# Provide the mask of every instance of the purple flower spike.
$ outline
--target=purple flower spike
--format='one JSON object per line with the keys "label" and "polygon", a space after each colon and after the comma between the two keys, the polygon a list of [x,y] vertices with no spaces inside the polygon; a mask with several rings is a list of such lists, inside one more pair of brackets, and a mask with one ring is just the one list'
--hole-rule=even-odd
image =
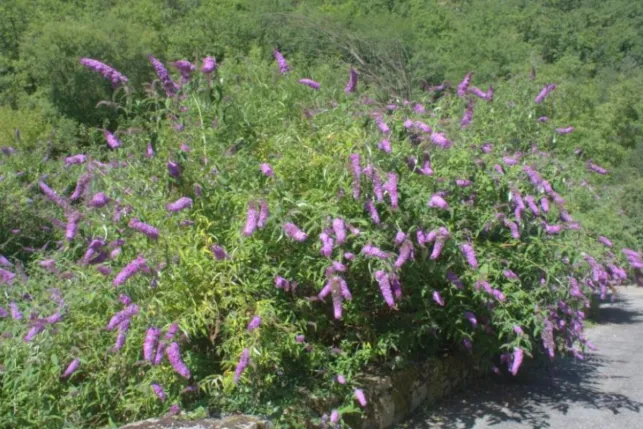
{"label": "purple flower spike", "polygon": [[342,218],[335,218],[332,223],[333,230],[335,234],[336,242],[338,246],[343,244],[345,242],[347,234],[345,224]]}
{"label": "purple flower spike", "polygon": [[154,349],[156,348],[161,332],[159,328],[151,327],[147,330],[143,346],[143,354],[145,361],[152,362],[154,355]]}
{"label": "purple flower spike", "polygon": [[435,144],[439,146],[444,149],[451,147],[452,143],[446,136],[442,133],[433,132],[430,137],[431,141]]}
{"label": "purple flower spike", "polygon": [[540,201],[542,210],[544,213],[549,213],[550,206],[549,205],[549,201],[546,197],[542,197]]}
{"label": "purple flower spike", "polygon": [[298,226],[293,223],[285,223],[283,228],[287,236],[296,241],[301,242],[305,241],[308,237],[306,233],[301,230]]}
{"label": "purple flower spike", "polygon": [[192,206],[193,202],[191,198],[187,197],[184,197],[180,198],[176,201],[167,205],[166,207],[168,211],[174,212],[178,212]]}
{"label": "purple flower spike", "polygon": [[414,257],[413,252],[413,246],[411,240],[405,240],[400,249],[399,255],[397,259],[394,264],[395,268],[400,269],[403,265],[408,259],[412,259]]}
{"label": "purple flower spike", "polygon": [[467,243],[461,245],[461,250],[465,256],[469,265],[473,268],[476,269],[478,268],[478,261],[477,261],[475,252],[472,245]]}
{"label": "purple flower spike", "polygon": [[114,351],[117,351],[123,348],[127,337],[127,333],[129,329],[130,322],[129,318],[121,322],[118,326],[118,333],[116,342],[113,348]]}
{"label": "purple flower spike", "polygon": [[65,166],[68,167],[72,165],[76,165],[85,163],[87,158],[84,154],[76,154],[78,155],[70,156],[65,158]]}
{"label": "purple flower spike", "polygon": [[377,210],[373,201],[372,200],[368,200],[365,204],[365,208],[369,214],[374,224],[376,224],[376,225],[380,223],[380,219],[379,214]]}
{"label": "purple flower spike", "polygon": [[392,308],[395,306],[395,303],[391,287],[389,276],[386,272],[382,271],[375,271],[375,279],[378,283],[383,297],[388,306]]}
{"label": "purple flower spike", "polygon": [[305,342],[305,336],[303,335],[298,335],[295,337],[295,341],[300,344]]}
{"label": "purple flower spike", "polygon": [[180,351],[179,346],[175,341],[168,346],[166,350],[166,354],[170,363],[176,372],[183,377],[187,379],[191,378],[191,372],[182,360],[180,355]]}
{"label": "purple flower spike", "polygon": [[367,401],[364,392],[360,389],[355,389],[354,394],[355,397],[360,404],[361,407],[366,407],[367,403]]}
{"label": "purple flower spike", "polygon": [[542,116],[538,118],[537,121],[543,123],[548,121],[550,119],[546,116]]}
{"label": "purple flower spike", "polygon": [[464,316],[471,324],[474,329],[477,325],[477,319],[475,315],[471,312],[466,312],[465,311]]}
{"label": "purple flower spike", "polygon": [[389,140],[385,139],[383,139],[376,147],[386,153],[390,153],[392,152],[392,148],[390,143]]}
{"label": "purple flower spike", "polygon": [[603,244],[607,247],[612,247],[613,245],[613,244],[608,238],[603,236],[599,236],[598,241]]}
{"label": "purple flower spike", "polygon": [[248,332],[250,332],[256,329],[260,326],[262,320],[261,317],[257,316],[254,316],[248,324],[247,327]]}
{"label": "purple flower spike", "polygon": [[388,193],[390,200],[392,209],[398,208],[398,198],[397,186],[398,178],[395,173],[387,173],[387,182],[383,185],[383,189]]}
{"label": "purple flower spike", "polygon": [[104,132],[104,136],[108,145],[111,149],[116,149],[120,147],[121,143],[119,139],[113,134],[110,131],[106,130]]}
{"label": "purple flower spike", "polygon": [[112,67],[105,64],[99,61],[93,59],[85,58],[80,58],[80,64],[86,67],[91,70],[100,74],[107,80],[111,81],[113,87],[116,88],[120,84],[128,84],[128,78],[124,75]]}
{"label": "purple flower spike", "polygon": [[459,83],[457,90],[457,95],[460,97],[464,97],[466,94],[468,90],[472,77],[473,73],[469,71],[465,76],[463,80]]}
{"label": "purple flower spike", "polygon": [[186,60],[179,60],[172,63],[177,69],[182,76],[183,81],[189,81],[191,74],[197,69],[193,64]]}
{"label": "purple flower spike", "polygon": [[447,210],[449,207],[447,202],[440,195],[436,194],[432,195],[428,203],[428,207],[433,208],[438,208],[443,210]]}
{"label": "purple flower spike", "polygon": [[519,280],[519,278],[512,270],[506,269],[508,270],[504,270],[503,274],[507,279],[512,280]]}
{"label": "purple flower spike", "polygon": [[179,164],[172,161],[168,161],[167,166],[168,172],[170,176],[175,178],[179,178],[181,173],[181,169]]}
{"label": "purple flower spike", "polygon": [[265,225],[269,216],[269,209],[268,204],[265,200],[261,200],[259,201],[260,209],[257,223],[257,227],[261,229],[264,228]]}
{"label": "purple flower spike", "polygon": [[71,241],[75,238],[77,231],[81,218],[80,212],[72,212],[68,217],[66,227],[65,237],[67,241]]}
{"label": "purple flower spike", "polygon": [[357,86],[358,80],[358,75],[356,71],[353,67],[350,67],[349,79],[344,89],[344,92],[348,94],[349,93],[355,92]]}
{"label": "purple flower spike", "polygon": [[561,225],[550,225],[546,223],[544,223],[544,227],[545,231],[548,235],[555,235],[559,234],[562,230],[563,229]]}
{"label": "purple flower spike", "polygon": [[158,230],[154,227],[148,224],[142,222],[135,218],[131,218],[128,224],[128,227],[145,235],[149,238],[153,240],[157,240],[160,234]]}
{"label": "purple flower spike", "polygon": [[167,70],[163,64],[159,60],[154,57],[150,55],[148,58],[152,64],[159,79],[165,90],[167,97],[173,97],[178,92],[178,88],[175,82],[173,82]]}
{"label": "purple flower spike", "polygon": [[71,202],[80,199],[85,192],[92,178],[91,174],[83,174],[78,178],[75,189],[70,198]]}
{"label": "purple flower spike", "polygon": [[447,274],[447,278],[449,281],[451,283],[459,289],[462,290],[464,289],[464,285],[461,280],[457,277],[457,275],[450,271],[448,271]]}
{"label": "purple flower spike", "polygon": [[484,143],[481,147],[482,152],[487,154],[491,152],[493,149],[493,145],[489,143]]}
{"label": "purple flower spike", "polygon": [[7,270],[0,268],[0,284],[11,284],[17,275]]}
{"label": "purple flower spike", "polygon": [[432,295],[433,296],[433,300],[439,305],[441,306],[445,306],[445,303],[443,299],[438,291],[434,291]]}
{"label": "purple flower spike", "polygon": [[247,367],[250,355],[250,352],[248,348],[246,348],[242,352],[235,371],[234,378],[234,382],[236,385],[239,381],[246,367]]}
{"label": "purple flower spike", "polygon": [[556,128],[555,131],[559,134],[563,135],[568,134],[574,131],[574,127],[572,126],[568,127],[562,128]]}
{"label": "purple flower spike", "polygon": [[468,92],[482,99],[487,99],[487,93],[478,88],[474,86],[468,88]]}
{"label": "purple flower spike", "polygon": [[444,247],[445,243],[449,236],[448,231],[444,228],[440,228],[436,237],[435,243],[430,257],[431,260],[435,260],[439,258]]}
{"label": "purple flower spike", "polygon": [[305,78],[299,80],[299,83],[307,86],[315,90],[319,90],[320,86],[320,84],[312,79]]}
{"label": "purple flower spike", "polygon": [[151,386],[156,396],[163,402],[166,400],[166,394],[163,388],[163,387],[158,384],[152,382]]}
{"label": "purple flower spike", "polygon": [[70,209],[69,204],[52,189],[48,185],[41,181],[38,186],[48,199],[64,210],[66,211]]}
{"label": "purple flower spike", "polygon": [[228,257],[226,252],[224,248],[219,245],[213,245],[211,248],[211,252],[212,252],[216,260],[224,260]]}
{"label": "purple flower spike", "polygon": [[113,281],[114,288],[123,285],[127,280],[133,276],[139,271],[146,265],[146,259],[139,255],[138,257],[131,262],[120,272],[116,276]]}
{"label": "purple flower spike", "polygon": [[110,321],[106,327],[107,330],[112,330],[120,325],[123,321],[131,319],[135,315],[139,313],[140,309],[138,305],[134,304],[130,304],[124,309],[116,313],[110,320]]}
{"label": "purple flower spike", "polygon": [[216,60],[213,56],[208,56],[203,59],[202,69],[201,67],[201,72],[208,75],[212,73],[216,70],[217,66]]}
{"label": "purple flower spike", "polygon": [[259,214],[256,208],[256,203],[253,201],[249,203],[249,204],[246,216],[246,222],[242,233],[246,236],[250,236],[254,231],[257,227],[257,225],[259,218]]}
{"label": "purple flower spike", "polygon": [[540,214],[538,207],[535,202],[534,196],[528,195],[524,198],[524,200],[527,204],[527,205],[534,216],[539,216]]}
{"label": "purple flower spike", "polygon": [[266,163],[262,163],[260,166],[260,169],[262,173],[266,176],[270,177],[274,177],[274,173],[272,168],[270,164]]}
{"label": "purple flower spike", "polygon": [[461,120],[460,124],[463,129],[469,126],[472,120],[473,116],[473,112],[474,104],[473,99],[470,98],[467,103],[467,105],[465,113]]}
{"label": "purple flower spike", "polygon": [[283,55],[276,49],[273,52],[275,58],[279,66],[280,72],[282,75],[287,73],[289,71],[289,67]]}
{"label": "purple flower spike", "polygon": [[336,424],[339,422],[340,416],[339,411],[335,409],[333,410],[332,411],[330,417],[330,423]]}
{"label": "purple flower spike", "polygon": [[105,206],[110,202],[110,197],[106,196],[104,192],[100,192],[96,194],[92,197],[92,198],[88,205],[91,207],[97,208],[101,208]]}
{"label": "purple flower spike", "polygon": [[535,103],[539,104],[542,103],[549,93],[550,93],[556,88],[556,84],[549,84],[542,88],[542,89],[535,99]]}
{"label": "purple flower spike", "polygon": [[10,310],[12,319],[17,320],[21,320],[25,317],[24,316],[20,310],[15,302],[10,302]]}
{"label": "purple flower spike", "polygon": [[381,120],[377,120],[377,125],[380,131],[384,134],[389,134],[390,132],[390,130],[387,124]]}
{"label": "purple flower spike", "polygon": [[62,375],[62,378],[66,378],[70,376],[79,368],[80,364],[80,360],[78,359],[74,359],[69,365],[66,369]]}
{"label": "purple flower spike", "polygon": [[11,267],[14,265],[4,256],[0,254],[0,266]]}
{"label": "purple flower spike", "polygon": [[517,374],[520,367],[523,361],[524,355],[524,351],[520,348],[514,348],[513,357],[510,370],[511,374],[515,376]]}
{"label": "purple flower spike", "polygon": [[595,164],[590,161],[588,161],[587,166],[588,170],[599,174],[604,175],[608,174],[608,170],[605,169]]}
{"label": "purple flower spike", "polygon": [[456,185],[460,187],[467,187],[471,185],[473,183],[469,180],[463,179],[457,179],[456,181]]}
{"label": "purple flower spike", "polygon": [[153,157],[154,157],[155,152],[152,144],[151,142],[147,144],[146,150],[145,157],[149,159]]}
{"label": "purple flower spike", "polygon": [[45,327],[42,323],[39,323],[32,327],[28,332],[23,339],[25,343],[26,342],[31,342],[40,332],[44,331]]}
{"label": "purple flower spike", "polygon": [[370,244],[364,245],[361,251],[364,255],[373,257],[381,259],[388,259],[391,255],[384,251]]}
{"label": "purple flower spike", "polygon": [[321,255],[330,258],[332,254],[334,244],[334,240],[330,237],[328,233],[324,232],[322,232],[319,237],[321,242],[322,242],[322,246],[320,250]]}

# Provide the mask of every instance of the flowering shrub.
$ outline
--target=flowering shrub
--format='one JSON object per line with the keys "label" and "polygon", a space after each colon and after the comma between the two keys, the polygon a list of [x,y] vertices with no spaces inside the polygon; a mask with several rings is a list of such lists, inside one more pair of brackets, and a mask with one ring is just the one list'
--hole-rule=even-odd
{"label": "flowering shrub", "polygon": [[[368,403],[360,377],[366,371],[426,359],[439,351],[473,353],[483,366],[516,375],[524,359],[568,354],[580,358],[588,345],[581,326],[591,292],[602,294],[628,277],[612,242],[576,222],[566,200],[575,183],[603,173],[573,157],[553,153],[555,140],[566,138],[553,114],[544,122],[537,119],[555,98],[552,85],[541,88],[532,83],[481,90],[475,87],[475,74],[469,73],[455,91],[429,92],[423,99],[374,101],[374,89],[360,87],[357,71],[346,66],[341,77],[331,66],[312,81],[275,50],[276,63],[264,64],[253,59],[237,64],[205,59],[201,69],[182,59],[167,67],[152,56],[148,60],[160,79],[151,85],[147,100],[121,100],[126,116],[117,130],[95,130],[94,146],[36,163],[42,153],[17,150],[3,158],[1,187],[9,205],[23,206],[49,239],[23,268],[12,254],[2,257],[0,412],[5,426],[92,426],[205,407],[224,412],[240,411],[265,414],[287,427],[304,427],[309,420],[340,424],[343,414],[356,413]],[[107,64],[83,59],[81,63],[118,86],[129,85],[128,78]],[[624,255],[633,268],[642,268],[641,254],[625,249]],[[16,242],[25,234],[16,228]]]}

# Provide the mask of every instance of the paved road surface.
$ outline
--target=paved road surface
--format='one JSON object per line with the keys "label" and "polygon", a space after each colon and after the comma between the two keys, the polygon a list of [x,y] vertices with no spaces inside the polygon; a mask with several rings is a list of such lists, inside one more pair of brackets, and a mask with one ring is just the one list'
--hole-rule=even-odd
{"label": "paved road surface", "polygon": [[628,287],[620,290],[617,302],[602,304],[599,323],[587,331],[588,337],[599,349],[587,355],[585,361],[565,362],[556,366],[553,383],[543,370],[535,370],[511,380],[487,380],[455,396],[417,413],[410,421],[400,425],[397,429],[516,429],[643,429],[643,288]]}

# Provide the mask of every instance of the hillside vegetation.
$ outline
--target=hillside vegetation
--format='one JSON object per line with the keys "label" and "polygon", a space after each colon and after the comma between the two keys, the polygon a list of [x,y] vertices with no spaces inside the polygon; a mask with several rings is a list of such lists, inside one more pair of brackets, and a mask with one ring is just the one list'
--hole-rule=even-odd
{"label": "hillside vegetation", "polygon": [[0,4],[0,367],[0,427],[107,427],[162,414],[251,413],[269,416],[279,428],[305,428],[316,422],[342,427],[360,417],[370,401],[365,374],[399,369],[436,356],[465,353],[491,371],[516,375],[524,359],[581,358],[590,345],[583,333],[583,320],[593,294],[605,298],[612,287],[641,280],[643,231],[643,165],[642,114],[643,7],[632,2],[274,1],[27,1]]}

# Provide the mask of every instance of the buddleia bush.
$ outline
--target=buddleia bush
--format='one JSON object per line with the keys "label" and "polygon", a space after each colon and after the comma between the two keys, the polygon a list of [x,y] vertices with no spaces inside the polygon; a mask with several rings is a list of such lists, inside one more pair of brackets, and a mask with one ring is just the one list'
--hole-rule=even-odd
{"label": "buddleia bush", "polygon": [[[267,415],[282,427],[304,427],[310,422],[340,424],[343,414],[359,414],[369,401],[363,375],[416,363],[439,354],[471,354],[483,368],[516,375],[524,358],[581,357],[588,345],[581,326],[592,292],[606,297],[609,288],[627,279],[611,241],[577,223],[565,202],[573,184],[608,173],[600,165],[552,152],[556,142],[576,132],[551,114],[545,121],[540,110],[555,102],[556,89],[527,81],[479,90],[471,73],[455,89],[433,89],[418,100],[382,99],[381,91],[358,83],[360,71],[331,63],[312,74],[275,53],[277,64],[268,64],[255,58],[216,65],[213,58],[195,65],[185,61],[169,64],[148,58],[159,79],[147,89],[148,98],[128,100],[119,129],[94,130],[95,147],[36,165],[39,152],[9,151],[2,157],[2,192],[12,206],[30,201],[51,240],[32,252],[33,261],[20,271],[13,253],[2,259],[0,414],[6,426],[82,427],[115,424],[149,416],[208,409],[216,413],[245,412]],[[90,79],[104,75],[118,86],[131,84],[107,64],[82,60]],[[642,266],[639,253],[625,249],[624,254],[635,268]]]}

